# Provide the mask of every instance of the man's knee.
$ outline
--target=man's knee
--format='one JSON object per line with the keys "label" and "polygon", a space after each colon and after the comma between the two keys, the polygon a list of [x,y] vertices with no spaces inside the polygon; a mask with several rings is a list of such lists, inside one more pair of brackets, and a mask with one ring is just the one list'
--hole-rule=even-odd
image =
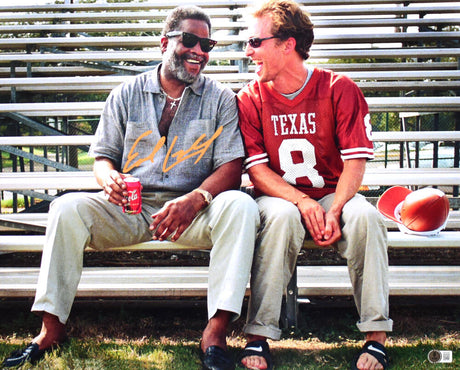
{"label": "man's knee", "polygon": [[258,199],[258,204],[260,209],[262,221],[266,226],[275,227],[289,227],[289,225],[297,225],[301,226],[301,218],[300,213],[297,207],[292,203],[287,201],[280,198],[270,197],[263,197]]}
{"label": "man's knee", "polygon": [[357,198],[360,200],[358,201],[350,202],[346,204],[343,210],[342,216],[345,223],[355,223],[363,228],[363,225],[368,225],[368,228],[372,231],[377,232],[379,227],[385,226],[382,215],[380,214],[374,206],[364,199]]}
{"label": "man's knee", "polygon": [[79,203],[79,202],[81,198],[81,194],[77,193],[68,193],[61,196],[60,196],[51,202],[50,206],[50,210],[61,213],[64,210],[75,208],[76,204]]}
{"label": "man's knee", "polygon": [[68,193],[61,196],[54,200],[50,205],[50,217],[62,219],[74,219],[74,217],[84,217],[85,214],[91,213],[91,209],[94,205],[94,200],[90,198],[89,194],[76,192],[74,193]]}
{"label": "man's knee", "polygon": [[233,190],[229,190],[231,191],[226,191],[218,195],[219,200],[225,202],[224,210],[225,209],[235,213],[236,217],[243,217],[243,215],[251,218],[259,222],[259,211],[256,203],[252,197],[245,193],[241,191]]}

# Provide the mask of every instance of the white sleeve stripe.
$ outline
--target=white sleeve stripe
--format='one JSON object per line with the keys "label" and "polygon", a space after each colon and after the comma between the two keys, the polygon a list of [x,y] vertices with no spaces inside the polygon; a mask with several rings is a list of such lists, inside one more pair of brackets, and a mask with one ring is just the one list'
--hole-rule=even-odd
{"label": "white sleeve stripe", "polygon": [[264,158],[266,159],[262,159],[258,161],[253,161],[247,164],[245,167],[246,170],[252,167],[253,166],[264,163],[268,163],[269,162],[268,158]]}
{"label": "white sleeve stripe", "polygon": [[261,154],[255,155],[247,158],[244,163],[246,164],[252,162],[252,161],[256,161],[263,158],[268,158],[268,154],[267,153],[263,153]]}
{"label": "white sleeve stripe", "polygon": [[342,160],[346,160],[359,158],[374,159],[374,155],[373,154],[357,153],[355,154],[347,155],[343,155],[341,156]]}
{"label": "white sleeve stripe", "polygon": [[345,149],[341,150],[341,154],[344,155],[348,154],[349,153],[353,153],[362,152],[366,153],[373,154],[373,150],[372,148],[364,147],[359,147],[355,148]]}

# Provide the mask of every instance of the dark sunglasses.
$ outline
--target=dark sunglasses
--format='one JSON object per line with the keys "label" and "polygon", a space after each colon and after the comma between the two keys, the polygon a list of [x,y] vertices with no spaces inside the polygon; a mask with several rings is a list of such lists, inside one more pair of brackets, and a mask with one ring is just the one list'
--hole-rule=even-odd
{"label": "dark sunglasses", "polygon": [[166,33],[166,37],[171,37],[182,36],[182,41],[181,41],[184,46],[188,48],[192,48],[199,42],[202,51],[206,53],[210,52],[217,43],[217,41],[207,38],[201,38],[193,34],[185,32],[179,31],[173,31]]}
{"label": "dark sunglasses", "polygon": [[249,45],[253,48],[257,48],[260,47],[263,41],[276,38],[279,38],[279,36],[270,36],[272,37],[260,38],[255,38],[257,37],[251,38],[247,41]]}

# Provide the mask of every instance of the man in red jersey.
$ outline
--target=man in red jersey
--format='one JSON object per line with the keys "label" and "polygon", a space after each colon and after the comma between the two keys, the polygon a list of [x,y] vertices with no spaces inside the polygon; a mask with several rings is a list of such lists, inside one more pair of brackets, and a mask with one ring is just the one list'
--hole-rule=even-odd
{"label": "man in red jersey", "polygon": [[251,274],[251,295],[245,331],[248,343],[240,356],[240,363],[248,369],[266,369],[272,366],[267,339],[279,339],[281,333],[278,326],[282,297],[296,265],[296,259],[307,231],[318,246],[334,246],[347,261],[356,305],[360,316],[357,326],[365,335],[366,344],[353,362],[353,367],[360,369],[382,369],[388,367],[385,347],[386,333],[392,330],[392,321],[389,316],[387,269],[388,265],[386,228],[377,210],[358,192],[365,169],[366,161],[374,157],[368,107],[361,91],[349,78],[318,68],[310,68],[305,64],[313,39],[313,26],[308,16],[295,2],[288,0],[271,0],[254,11],[246,54],[255,63],[257,78],[239,92],[238,97],[240,124],[246,148],[246,169],[255,187],[261,218],[261,224]]}

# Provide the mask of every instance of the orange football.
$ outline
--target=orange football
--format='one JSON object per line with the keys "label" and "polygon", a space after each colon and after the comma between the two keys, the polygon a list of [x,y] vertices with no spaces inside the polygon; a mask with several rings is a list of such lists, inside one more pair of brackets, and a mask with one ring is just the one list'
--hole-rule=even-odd
{"label": "orange football", "polygon": [[449,200],[443,192],[437,189],[429,188],[422,188],[424,189],[417,190],[407,195],[402,205],[400,214],[402,223],[409,229],[415,231],[430,231],[435,230],[443,225],[447,218],[449,213]]}

